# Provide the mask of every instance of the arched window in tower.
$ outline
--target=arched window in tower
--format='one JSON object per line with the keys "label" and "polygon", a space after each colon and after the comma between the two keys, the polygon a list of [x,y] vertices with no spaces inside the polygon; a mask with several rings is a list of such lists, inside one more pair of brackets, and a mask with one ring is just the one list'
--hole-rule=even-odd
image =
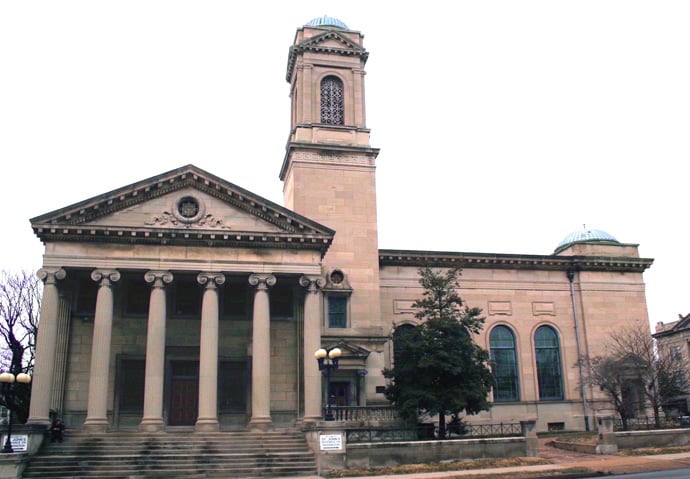
{"label": "arched window in tower", "polygon": [[540,326],[535,333],[535,352],[540,400],[559,400],[563,399],[563,390],[559,339],[556,331],[551,326]]}
{"label": "arched window in tower", "polygon": [[326,76],[321,82],[320,94],[321,96],[321,123],[335,125],[343,125],[345,120],[344,115],[344,89],[342,80],[334,76]]}
{"label": "arched window in tower", "polygon": [[490,352],[492,363],[492,369],[496,384],[493,390],[494,402],[519,401],[519,387],[517,361],[515,342],[515,338],[513,333],[507,326],[497,326],[490,332]]}

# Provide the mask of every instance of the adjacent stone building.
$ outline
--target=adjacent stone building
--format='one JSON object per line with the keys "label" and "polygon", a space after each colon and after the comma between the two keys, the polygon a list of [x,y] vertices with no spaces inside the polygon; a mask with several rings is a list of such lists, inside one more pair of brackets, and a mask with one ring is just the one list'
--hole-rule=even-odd
{"label": "adjacent stone building", "polygon": [[[669,323],[657,322],[653,336],[657,342],[659,354],[671,356],[674,359],[678,359],[681,366],[684,364],[690,364],[690,314],[684,316],[679,314],[678,320]],[[667,413],[671,416],[688,416],[690,409],[688,402],[689,396],[686,394],[673,399],[667,402],[664,406]],[[690,374],[687,370],[684,378],[680,378],[683,384],[687,382],[687,374]]]}
{"label": "adjacent stone building", "polygon": [[193,427],[200,431],[293,426],[322,419],[327,386],[313,355],[317,349],[339,347],[344,354],[330,381],[333,404],[340,406],[385,406],[383,368],[391,365],[397,329],[416,325],[411,304],[422,294],[417,280],[419,267],[463,268],[461,295],[469,305],[481,307],[487,318],[485,330],[475,340],[491,352],[497,385],[493,392],[494,409],[469,420],[489,423],[537,417],[538,429],[584,429],[599,403],[594,391],[581,387],[578,355],[599,353],[606,333],[626,323],[648,323],[643,273],[653,260],[638,257],[637,245],[621,243],[605,232],[585,229],[565,238],[552,254],[537,255],[391,250],[378,249],[375,168],[378,149],[370,145],[365,112],[364,68],[368,57],[361,34],[335,18],[321,17],[298,29],[289,53],[286,74],[291,96],[291,127],[285,158],[275,166],[284,185],[284,206],[276,204],[211,173],[190,164],[31,219],[33,231],[46,246],[40,275],[45,284],[29,423],[48,423],[51,414],[61,415],[70,427],[93,431],[130,428],[155,432],[171,427]]}

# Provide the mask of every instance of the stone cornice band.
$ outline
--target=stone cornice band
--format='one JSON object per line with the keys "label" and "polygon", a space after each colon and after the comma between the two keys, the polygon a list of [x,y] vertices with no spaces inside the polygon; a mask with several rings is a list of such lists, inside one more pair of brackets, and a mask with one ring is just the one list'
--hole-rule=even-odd
{"label": "stone cornice band", "polygon": [[435,252],[395,250],[379,250],[379,266],[447,267],[472,268],[509,269],[540,270],[556,270],[636,272],[642,272],[651,266],[653,259],[643,258],[620,257],[576,256],[553,256],[498,254]]}

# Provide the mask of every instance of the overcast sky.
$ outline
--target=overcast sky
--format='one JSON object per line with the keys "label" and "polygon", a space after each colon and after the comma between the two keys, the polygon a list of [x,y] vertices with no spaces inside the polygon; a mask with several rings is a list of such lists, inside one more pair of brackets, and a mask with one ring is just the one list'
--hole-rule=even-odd
{"label": "overcast sky", "polygon": [[43,247],[30,229],[30,218],[190,163],[282,205],[282,184],[278,179],[289,131],[289,86],[285,80],[287,54],[298,26],[325,13],[362,32],[370,56],[366,68],[367,120],[373,146],[382,149],[377,162],[379,246],[385,248],[494,253],[550,254],[568,233],[585,225],[607,231],[622,242],[639,244],[640,255],[656,260],[644,275],[651,323],[672,321],[690,312],[687,195],[690,144],[690,1],[428,1],[421,2],[329,1],[48,1],[0,2],[0,154],[4,175],[0,192],[4,220],[0,270],[38,269]]}

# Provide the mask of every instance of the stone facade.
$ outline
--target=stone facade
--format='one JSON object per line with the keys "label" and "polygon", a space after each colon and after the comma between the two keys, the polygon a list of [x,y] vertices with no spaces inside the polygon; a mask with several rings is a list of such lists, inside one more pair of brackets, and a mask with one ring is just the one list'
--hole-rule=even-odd
{"label": "stone facade", "polygon": [[[669,323],[657,322],[653,336],[656,340],[660,354],[669,355],[674,358],[679,358],[681,366],[690,364],[690,314],[685,316],[679,315],[679,320]],[[670,404],[665,405],[666,412],[673,417],[680,416],[687,416],[690,411],[690,405],[688,402],[690,396],[685,395],[677,398]],[[687,381],[687,377],[683,380]]]}
{"label": "stone facade", "polygon": [[488,321],[477,343],[509,360],[500,366],[507,375],[492,410],[470,419],[479,422],[519,421],[536,417],[538,431],[551,428],[582,429],[600,404],[595,391],[582,389],[576,363],[580,354],[599,354],[605,334],[627,323],[648,321],[642,273],[653,261],[638,257],[637,245],[620,243],[611,237],[584,237],[560,245],[556,252],[545,256],[448,252],[382,250],[378,249],[375,169],[378,149],[371,147],[365,119],[364,68],[367,58],[362,35],[341,25],[315,24],[299,28],[289,54],[287,74],[292,99],[290,136],[280,171],[286,207],[278,205],[190,164],[31,219],[33,230],[46,247],[40,274],[45,284],[30,416],[31,424],[48,424],[51,413],[61,415],[70,427],[94,431],[131,428],[156,432],[172,426],[208,431],[244,428],[265,429],[321,420],[327,387],[313,355],[317,349],[339,347],[344,353],[330,380],[332,402],[344,406],[385,406],[383,368],[392,366],[395,329],[416,323],[411,304],[421,296],[417,269],[462,267],[461,296],[470,305],[482,308]]}

